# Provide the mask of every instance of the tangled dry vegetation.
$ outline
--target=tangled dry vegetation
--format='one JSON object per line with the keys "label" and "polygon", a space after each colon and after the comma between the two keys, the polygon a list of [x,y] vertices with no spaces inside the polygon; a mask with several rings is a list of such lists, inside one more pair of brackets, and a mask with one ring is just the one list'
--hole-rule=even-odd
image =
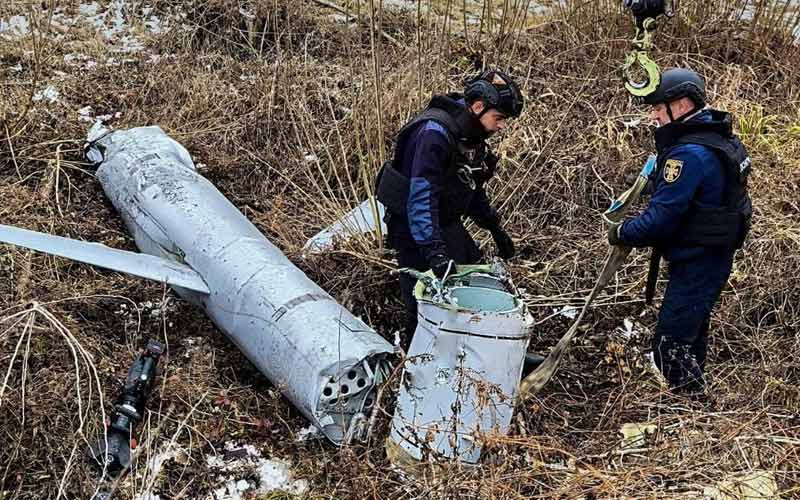
{"label": "tangled dry vegetation", "polygon": [[[321,442],[297,442],[294,437],[308,424],[202,315],[160,285],[6,246],[0,249],[0,498],[89,498],[97,484],[82,455],[87,440],[95,435],[133,355],[147,337],[163,340],[169,352],[140,439],[140,458],[128,479],[117,486],[116,497],[207,498],[220,480],[207,470],[206,457],[221,453],[226,442],[252,443],[266,456],[289,459],[296,476],[309,480],[308,498],[695,498],[722,479],[761,470],[772,474],[783,498],[800,498],[800,282],[800,224],[797,195],[800,182],[800,58],[791,34],[798,20],[794,4],[782,1],[680,2],[678,15],[658,33],[655,57],[662,66],[689,65],[707,77],[714,106],[731,111],[755,164],[751,188],[756,208],[754,229],[713,317],[711,352],[712,404],[695,405],[664,392],[643,358],[656,311],[641,301],[647,256],[637,251],[595,308],[564,366],[550,385],[517,412],[510,436],[496,440],[479,470],[436,471],[415,481],[389,470],[380,440],[339,450]],[[607,248],[598,214],[624,188],[651,148],[649,127],[620,85],[618,71],[632,28],[615,1],[569,2],[528,10],[528,1],[492,2],[491,10],[443,0],[411,2],[408,11],[363,1],[237,0],[122,2],[124,19],[143,47],[122,53],[91,26],[58,22],[80,11],[77,2],[10,1],[0,4],[0,19],[26,16],[28,33],[0,39],[0,222],[131,250],[135,246],[79,153],[90,116],[106,115],[117,129],[156,123],[187,147],[202,171],[276,244],[317,282],[389,339],[403,320],[389,256],[374,239],[363,238],[306,261],[298,255],[302,242],[368,195],[372,174],[391,150],[392,133],[435,91],[458,89],[463,77],[483,65],[504,67],[519,78],[527,97],[525,113],[496,144],[504,161],[492,189],[520,252],[510,266],[539,323],[531,346],[544,353],[566,329],[569,319],[553,313],[579,303],[594,281]],[[620,430],[623,423],[646,423],[656,430],[634,451],[623,452]],[[167,448],[180,451],[158,467],[148,458]],[[169,21],[158,30],[148,30],[147,11]]]}

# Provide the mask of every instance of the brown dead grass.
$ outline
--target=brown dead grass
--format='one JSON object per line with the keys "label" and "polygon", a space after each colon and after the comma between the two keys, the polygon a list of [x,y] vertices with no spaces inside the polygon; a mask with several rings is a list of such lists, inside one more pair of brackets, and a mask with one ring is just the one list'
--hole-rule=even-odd
{"label": "brown dead grass", "polygon": [[[555,308],[577,304],[593,283],[606,249],[598,214],[651,150],[649,127],[624,125],[642,115],[622,90],[617,73],[631,28],[613,2],[568,2],[549,17],[521,16],[525,2],[507,2],[506,13],[465,34],[459,8],[437,1],[435,15],[369,10],[369,2],[342,2],[355,16],[350,24],[332,21],[333,11],[310,2],[259,1],[251,21],[239,14],[239,1],[219,0],[184,4],[186,26],[147,39],[147,53],[116,55],[90,30],[46,28],[50,4],[14,2],[0,6],[0,17],[23,13],[36,20],[34,35],[0,45],[0,222],[134,250],[133,243],[79,154],[88,123],[78,121],[77,110],[91,104],[95,114],[121,114],[110,122],[118,128],[157,124],[187,147],[205,175],[310,276],[389,339],[403,320],[395,282],[384,267],[390,258],[374,240],[359,239],[306,261],[297,252],[305,240],[363,198],[381,157],[390,153],[392,133],[435,91],[458,89],[463,78],[483,63],[508,68],[521,79],[527,98],[526,111],[497,144],[504,160],[492,189],[520,251],[511,268],[540,324],[532,345],[543,352],[566,330],[568,319],[551,316]],[[544,391],[518,412],[510,436],[496,439],[479,471],[448,471],[413,482],[388,470],[381,440],[337,451],[324,443],[299,444],[292,439],[307,423],[202,315],[158,285],[9,247],[0,252],[0,312],[8,319],[39,302],[91,356],[103,387],[106,413],[136,349],[149,337],[168,342],[169,351],[141,439],[145,455],[173,437],[188,456],[168,463],[153,483],[161,498],[205,498],[216,484],[204,461],[227,441],[255,443],[266,455],[292,459],[298,474],[310,480],[312,498],[693,498],[728,474],[750,470],[773,471],[785,498],[796,498],[800,460],[799,255],[800,125],[797,48],[776,30],[768,9],[756,24],[726,21],[732,2],[706,2],[686,7],[658,36],[656,57],[662,66],[689,64],[706,76],[716,107],[733,111],[755,163],[752,188],[757,223],[714,316],[711,365],[714,404],[698,406],[665,393],[641,360],[656,313],[641,302],[647,254],[637,251],[594,310],[566,365]],[[0,375],[11,373],[0,412],[0,498],[89,498],[96,485],[82,457],[83,440],[94,435],[101,421],[99,395],[94,391],[89,418],[80,426],[76,388],[89,391],[89,371],[75,371],[70,345],[52,324],[38,318],[23,362],[12,355],[26,332],[23,324],[0,323]],[[650,422],[659,428],[640,452],[621,454],[619,429],[624,422]],[[123,499],[142,491],[147,464],[143,459],[117,493]],[[60,91],[58,103],[31,102],[31,95],[50,83]],[[625,317],[633,318],[642,333],[630,340],[613,333]],[[66,64],[64,54],[85,53],[100,64],[94,69]],[[158,2],[156,11],[166,16],[180,3]],[[389,417],[381,415],[378,436],[384,436]],[[383,36],[369,21],[380,15]]]}

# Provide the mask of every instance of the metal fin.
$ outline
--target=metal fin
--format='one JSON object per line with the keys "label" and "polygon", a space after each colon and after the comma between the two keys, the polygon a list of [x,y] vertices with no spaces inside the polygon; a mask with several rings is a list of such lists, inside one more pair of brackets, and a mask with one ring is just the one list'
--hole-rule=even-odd
{"label": "metal fin", "polygon": [[105,268],[187,289],[207,295],[211,293],[203,279],[198,273],[188,266],[150,255],[114,249],[98,243],[85,242],[0,224],[0,242],[7,243]]}

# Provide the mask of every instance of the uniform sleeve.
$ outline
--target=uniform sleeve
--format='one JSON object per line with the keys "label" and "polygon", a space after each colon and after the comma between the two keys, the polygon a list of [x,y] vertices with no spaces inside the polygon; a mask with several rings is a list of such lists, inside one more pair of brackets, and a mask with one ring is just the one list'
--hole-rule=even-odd
{"label": "uniform sleeve", "polygon": [[489,230],[499,227],[499,217],[497,213],[490,204],[483,185],[478,186],[471,202],[467,210],[467,215],[481,228]]}
{"label": "uniform sleeve", "polygon": [[619,234],[621,240],[624,244],[635,247],[659,246],[670,241],[674,236],[690,206],[690,203],[703,182],[705,172],[699,155],[686,146],[673,151],[665,162],[663,167],[657,171],[657,176],[654,180],[654,191],[647,207],[639,216],[625,221],[621,227]]}
{"label": "uniform sleeve", "polygon": [[446,248],[442,239],[439,220],[439,205],[443,173],[449,161],[450,150],[447,136],[443,127],[436,122],[428,121],[422,125],[417,140],[411,167],[409,196],[407,201],[409,226],[412,236],[421,249],[424,256],[429,260],[436,255],[446,255]]}

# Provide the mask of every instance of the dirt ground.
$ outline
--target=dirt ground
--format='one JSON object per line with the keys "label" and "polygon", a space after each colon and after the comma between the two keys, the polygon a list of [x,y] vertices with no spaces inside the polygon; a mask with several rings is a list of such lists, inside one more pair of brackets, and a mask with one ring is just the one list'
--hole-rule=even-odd
{"label": "dirt ground", "polygon": [[[653,55],[661,67],[688,65],[705,76],[714,107],[732,112],[753,161],[754,228],[713,316],[710,352],[711,402],[697,403],[666,393],[645,358],[658,306],[645,306],[642,298],[649,253],[637,250],[593,309],[561,370],[543,391],[517,410],[509,436],[493,441],[478,469],[431,470],[425,477],[410,479],[389,468],[383,447],[393,398],[384,402],[374,441],[338,449],[321,440],[299,440],[308,423],[206,318],[162,285],[9,246],[0,249],[0,499],[90,498],[100,486],[83,453],[110,410],[131,360],[147,338],[161,339],[169,348],[139,436],[140,456],[132,473],[115,487],[115,498],[147,500],[189,498],[443,498],[517,499],[522,498],[701,498],[717,486],[737,498],[731,478],[761,478],[760,498],[800,498],[800,314],[798,185],[800,181],[800,58],[791,31],[798,26],[793,5],[763,1],[748,11],[744,2],[680,3],[677,15],[659,30]],[[390,253],[371,237],[357,238],[319,256],[301,257],[304,241],[365,198],[380,161],[391,154],[393,134],[435,92],[459,90],[464,78],[485,65],[503,67],[519,79],[527,100],[524,115],[493,143],[503,161],[490,189],[519,252],[508,265],[537,322],[531,349],[545,353],[570,326],[569,312],[592,287],[608,248],[599,214],[626,188],[652,148],[652,127],[622,87],[619,69],[632,37],[632,24],[614,2],[469,2],[432,1],[404,2],[264,0],[44,2],[10,0],[0,6],[0,222],[129,250],[137,249],[80,153],[87,130],[98,117],[118,129],[156,124],[188,149],[199,169],[274,243],[316,282],[392,342],[403,316]],[[254,458],[234,471],[218,467],[217,457],[230,463],[247,444],[263,459],[283,460],[295,481],[269,491]],[[625,450],[620,430],[625,422],[653,426],[635,451]],[[494,251],[488,235],[473,227],[489,257]],[[242,492],[228,485],[246,480]]]}

